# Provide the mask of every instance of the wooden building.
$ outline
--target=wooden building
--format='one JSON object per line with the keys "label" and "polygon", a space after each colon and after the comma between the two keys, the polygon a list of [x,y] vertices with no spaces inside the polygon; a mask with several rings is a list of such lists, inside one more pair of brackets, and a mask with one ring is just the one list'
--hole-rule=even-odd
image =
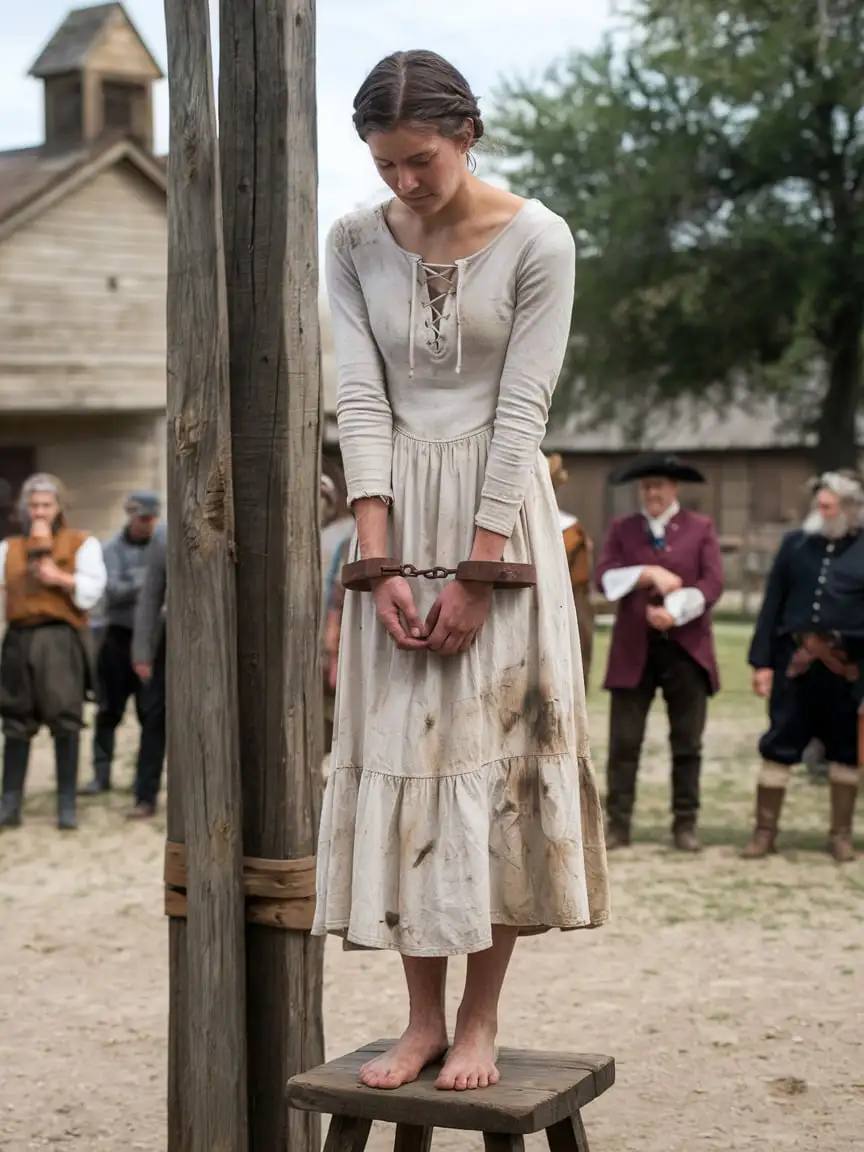
{"label": "wooden building", "polygon": [[601,538],[612,517],[635,510],[637,497],[635,484],[615,488],[607,482],[612,469],[644,450],[674,452],[706,474],[706,484],[682,488],[682,504],[711,515],[721,537],[733,540],[761,527],[789,525],[799,520],[806,506],[805,482],[813,473],[812,444],[785,423],[777,407],[771,401],[731,408],[721,413],[692,404],[680,405],[676,412],[657,415],[643,423],[638,437],[629,437],[618,423],[595,427],[574,417],[561,421],[552,420],[544,449],[562,454],[570,477],[560,493],[561,505],[578,514],[595,540]]}
{"label": "wooden building", "polygon": [[25,476],[38,469],[57,473],[69,487],[75,522],[103,537],[118,527],[124,494],[137,487],[164,489],[167,213],[164,165],[153,155],[152,86],[163,75],[119,3],[72,11],[30,69],[43,86],[45,138],[40,146],[0,153],[0,538],[8,529],[9,506]]}

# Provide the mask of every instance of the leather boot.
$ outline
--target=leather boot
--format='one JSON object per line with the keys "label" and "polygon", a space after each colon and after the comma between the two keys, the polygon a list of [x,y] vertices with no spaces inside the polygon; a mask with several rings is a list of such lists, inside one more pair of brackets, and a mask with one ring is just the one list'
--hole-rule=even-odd
{"label": "leather boot", "polygon": [[672,830],[674,847],[678,851],[690,853],[698,853],[702,851],[702,846],[696,835],[696,818],[691,816],[676,816],[674,821]]}
{"label": "leather boot", "polygon": [[831,827],[827,850],[838,863],[849,863],[856,859],[852,841],[852,821],[859,785],[830,780]]}
{"label": "leather boot", "polygon": [[777,788],[768,788],[760,784],[757,789],[756,812],[756,825],[752,838],[740,854],[740,858],[746,860],[761,859],[774,852],[780,816],[785,796],[785,789]]}
{"label": "leather boot", "polygon": [[65,831],[77,830],[76,800],[79,751],[79,733],[65,733],[54,737],[56,765],[58,808],[58,829]]}
{"label": "leather boot", "polygon": [[606,826],[605,835],[605,844],[607,852],[623,848],[630,847],[631,841],[631,834],[629,825],[618,822],[608,821]]}
{"label": "leather boot", "polygon": [[113,728],[100,727],[98,717],[93,744],[93,779],[79,789],[79,796],[91,796],[100,795],[111,790],[111,768],[114,755],[115,739],[115,733]]}
{"label": "leather boot", "polygon": [[100,771],[99,767],[94,764],[94,778],[80,788],[78,794],[82,796],[91,796],[100,795],[111,790],[110,778]]}
{"label": "leather boot", "polygon": [[0,828],[15,828],[20,827],[24,784],[28,766],[30,743],[25,741],[7,737],[4,742],[3,761],[2,796],[0,796]]}

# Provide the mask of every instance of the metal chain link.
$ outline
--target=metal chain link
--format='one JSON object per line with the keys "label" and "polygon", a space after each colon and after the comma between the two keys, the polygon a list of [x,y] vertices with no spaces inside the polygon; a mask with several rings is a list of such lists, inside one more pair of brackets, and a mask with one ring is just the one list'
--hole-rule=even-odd
{"label": "metal chain link", "polygon": [[380,574],[388,576],[397,575],[406,578],[413,578],[422,577],[430,580],[435,579],[442,579],[456,574],[457,569],[451,569],[441,566],[436,566],[426,569],[419,569],[411,564],[403,564],[398,566],[382,566]]}

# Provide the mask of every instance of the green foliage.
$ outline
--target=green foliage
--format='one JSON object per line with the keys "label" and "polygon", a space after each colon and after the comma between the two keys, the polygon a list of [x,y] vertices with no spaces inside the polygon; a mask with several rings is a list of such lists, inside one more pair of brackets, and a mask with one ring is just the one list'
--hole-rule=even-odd
{"label": "green foliage", "polygon": [[554,65],[539,82],[511,81],[499,93],[495,133],[507,158],[501,165],[515,191],[540,198],[569,221],[580,252],[573,338],[564,401],[586,400],[600,419],[608,416],[625,401],[638,407],[695,394],[717,404],[734,394],[776,394],[794,409],[803,425],[813,414],[813,386],[823,402],[815,423],[825,451],[849,457],[860,381],[864,293],[864,10],[850,0],[634,0],[624,17],[623,29],[594,54],[574,53]]}

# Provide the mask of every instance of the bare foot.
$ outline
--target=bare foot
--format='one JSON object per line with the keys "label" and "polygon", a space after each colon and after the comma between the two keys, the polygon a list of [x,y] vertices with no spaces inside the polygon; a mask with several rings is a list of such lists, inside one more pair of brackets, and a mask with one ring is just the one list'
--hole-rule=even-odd
{"label": "bare foot", "polygon": [[441,1072],[436,1082],[436,1089],[461,1091],[487,1087],[498,1083],[500,1077],[496,1064],[498,1053],[495,1043],[496,1023],[473,1020],[463,1028],[457,1027],[454,1043],[450,1049]]}
{"label": "bare foot", "polygon": [[423,1027],[410,1025],[396,1045],[380,1056],[365,1064],[360,1070],[359,1079],[365,1086],[382,1089],[393,1089],[416,1080],[423,1068],[440,1059],[447,1049],[446,1031],[443,1022],[438,1025]]}

